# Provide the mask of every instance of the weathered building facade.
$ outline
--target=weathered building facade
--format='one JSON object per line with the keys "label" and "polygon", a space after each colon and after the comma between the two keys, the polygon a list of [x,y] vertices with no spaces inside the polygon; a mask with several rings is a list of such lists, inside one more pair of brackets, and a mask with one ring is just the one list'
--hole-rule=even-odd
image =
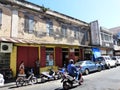
{"label": "weathered building facade", "polygon": [[100,50],[101,48],[101,54],[104,55],[108,55],[113,56],[113,44],[114,46],[113,40],[113,36],[112,31],[111,33],[108,29],[101,27],[100,26],[101,39],[101,45]]}
{"label": "weathered building facade", "polygon": [[114,51],[113,49],[114,52],[113,52],[115,56],[120,56],[120,27],[118,27],[120,26],[109,29],[112,33],[113,35],[114,48],[113,46]]}
{"label": "weathered building facade", "polygon": [[99,27],[99,24],[97,20],[90,23],[91,31],[90,29],[91,33],[91,42],[93,57],[93,61],[98,57],[100,57],[102,55],[108,55],[113,56],[113,36],[112,31],[111,33],[108,29],[101,27]]}
{"label": "weathered building facade", "polygon": [[[71,59],[77,60],[78,58],[83,59],[84,59],[85,55],[84,51],[86,47],[89,48],[90,42],[90,31],[89,24],[85,22],[79,20],[63,14],[50,10],[44,7],[42,7],[26,1],[12,0],[3,0],[1,1],[0,2],[0,41],[1,45],[0,56],[0,67],[2,68],[9,67],[12,69],[14,76],[16,75],[21,61],[24,61],[25,65],[25,67],[30,67],[34,68],[35,66],[35,61],[38,57],[40,60],[40,67],[41,71],[46,70],[50,67],[52,66],[54,68],[61,67],[68,63],[68,59],[73,58]],[[53,60],[53,63],[50,63],[51,60]]]}

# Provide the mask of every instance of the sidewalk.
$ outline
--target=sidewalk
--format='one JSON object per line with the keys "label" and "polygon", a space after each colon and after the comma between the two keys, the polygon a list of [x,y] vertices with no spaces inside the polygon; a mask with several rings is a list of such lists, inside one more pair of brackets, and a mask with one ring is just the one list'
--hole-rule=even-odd
{"label": "sidewalk", "polygon": [[15,79],[11,79],[6,81],[5,82],[3,86],[0,86],[0,88],[1,88],[14,85],[16,84]]}
{"label": "sidewalk", "polygon": [[[13,80],[12,80],[5,82],[6,83],[2,86],[0,86],[0,88],[2,88],[12,86],[16,85],[15,79]],[[39,84],[41,80],[40,78],[37,78],[38,82]]]}

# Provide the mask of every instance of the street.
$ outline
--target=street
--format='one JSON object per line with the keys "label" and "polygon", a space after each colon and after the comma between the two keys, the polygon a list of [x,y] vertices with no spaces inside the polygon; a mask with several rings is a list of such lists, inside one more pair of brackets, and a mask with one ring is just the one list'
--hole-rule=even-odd
{"label": "street", "polygon": [[[120,66],[113,68],[101,71],[102,72],[97,72],[89,74],[90,75],[84,75],[84,77],[83,75],[84,81],[83,85],[77,86],[79,85],[73,85],[75,86],[71,89],[69,90],[120,90]],[[16,87],[15,85],[2,88],[0,88],[0,90],[63,90],[62,87],[62,83],[60,81],[62,80],[57,80],[55,81],[51,81],[43,83],[39,83],[37,84],[31,85],[20,87]]]}

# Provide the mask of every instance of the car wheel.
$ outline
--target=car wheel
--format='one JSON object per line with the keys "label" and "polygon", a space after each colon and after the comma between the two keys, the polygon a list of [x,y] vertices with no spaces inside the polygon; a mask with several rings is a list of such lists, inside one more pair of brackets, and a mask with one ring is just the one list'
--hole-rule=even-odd
{"label": "car wheel", "polygon": [[111,68],[109,63],[108,65],[108,69],[110,69]]}
{"label": "car wheel", "polygon": [[88,75],[89,74],[89,70],[87,69],[85,69],[85,74]]}
{"label": "car wheel", "polygon": [[101,71],[101,67],[98,67],[98,71],[100,72]]}

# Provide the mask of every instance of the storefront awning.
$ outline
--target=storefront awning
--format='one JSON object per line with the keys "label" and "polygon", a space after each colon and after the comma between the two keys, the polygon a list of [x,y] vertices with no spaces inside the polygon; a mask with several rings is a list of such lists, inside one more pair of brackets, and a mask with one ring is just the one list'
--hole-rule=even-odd
{"label": "storefront awning", "polygon": [[[20,39],[20,38],[9,38],[9,37],[0,37],[0,42],[12,42],[12,43],[37,43],[38,44],[39,43],[33,40]],[[39,42],[40,43],[40,42]]]}

